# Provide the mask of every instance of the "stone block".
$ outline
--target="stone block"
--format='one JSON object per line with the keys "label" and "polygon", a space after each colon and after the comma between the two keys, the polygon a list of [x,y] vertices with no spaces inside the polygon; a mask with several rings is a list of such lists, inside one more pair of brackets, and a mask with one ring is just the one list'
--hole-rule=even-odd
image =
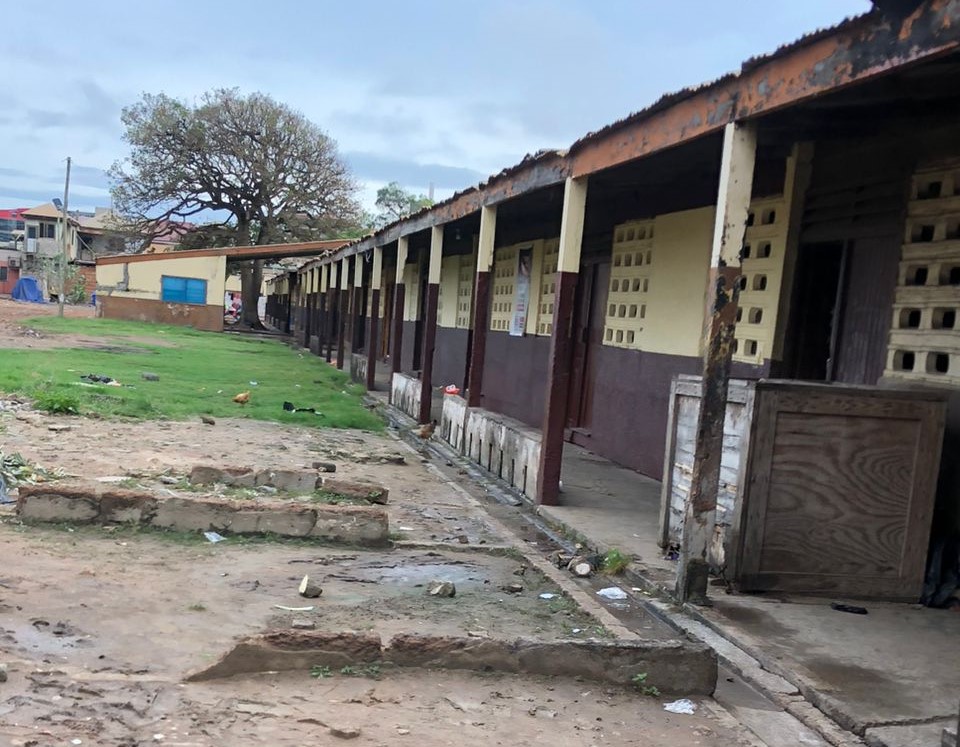
{"label": "stone block", "polygon": [[222,481],[226,484],[233,487],[247,487],[251,488],[255,486],[257,473],[247,467],[232,467],[223,469],[223,476]]}
{"label": "stone block", "polygon": [[222,482],[224,474],[222,470],[211,466],[195,465],[190,472],[189,480],[191,484],[206,485]]}
{"label": "stone block", "polygon": [[369,502],[383,505],[388,502],[389,492],[387,488],[372,483],[356,482],[340,480],[335,478],[319,477],[321,489],[355,499],[365,500]]}
{"label": "stone block", "polygon": [[18,500],[17,509],[20,518],[25,521],[52,522],[72,522],[83,523],[93,521],[99,514],[99,506],[95,496],[76,496],[64,495],[49,488],[47,492],[24,495],[22,489]]}
{"label": "stone block", "polygon": [[130,491],[112,491],[103,493],[100,499],[100,511],[98,520],[102,523],[138,524],[147,522],[156,513],[157,500],[151,496]]}
{"label": "stone block", "polygon": [[316,523],[309,536],[332,541],[358,545],[385,545],[389,538],[389,524],[386,512],[378,508],[355,506],[332,506],[328,507],[316,507]]}
{"label": "stone block", "polygon": [[300,493],[311,493],[316,489],[318,482],[317,474],[312,471],[303,471],[279,469],[261,470],[256,474],[255,485],[260,486],[269,486],[285,492]]}
{"label": "stone block", "polygon": [[304,537],[309,535],[315,526],[316,514],[312,509],[291,506],[272,508],[260,510],[240,508],[231,518],[227,529],[230,533],[239,534],[275,534],[285,536]]}
{"label": "stone block", "polygon": [[236,509],[230,505],[217,502],[178,498],[166,498],[159,501],[156,512],[149,522],[152,527],[185,531],[205,531],[210,530],[223,531],[229,526]]}

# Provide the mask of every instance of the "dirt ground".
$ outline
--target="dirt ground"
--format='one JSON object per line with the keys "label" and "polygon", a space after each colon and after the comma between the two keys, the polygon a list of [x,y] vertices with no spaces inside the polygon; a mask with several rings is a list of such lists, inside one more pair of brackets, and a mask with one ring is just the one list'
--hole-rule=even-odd
{"label": "dirt ground", "polygon": [[[339,741],[358,728],[355,744],[491,745],[669,745],[680,747],[754,744],[725,712],[707,698],[692,716],[664,713],[663,700],[588,682],[446,672],[384,671],[375,678],[338,674],[314,680],[305,672],[185,684],[182,679],[221,657],[239,636],[310,622],[319,630],[373,630],[386,637],[400,632],[553,639],[606,635],[598,621],[567,600],[542,600],[538,594],[557,589],[532,569],[516,576],[523,559],[496,550],[511,545],[504,527],[428,468],[423,458],[390,435],[311,430],[246,420],[218,420],[216,425],[99,420],[41,415],[9,399],[0,406],[0,448],[85,479],[129,480],[161,492],[195,465],[307,468],[316,460],[336,462],[338,478],[373,481],[390,489],[390,529],[402,546],[394,550],[364,551],[289,542],[250,542],[232,538],[219,543],[112,528],[22,526],[8,506],[0,516],[0,659],[10,678],[0,685],[0,745],[298,745]],[[16,324],[37,309],[0,300],[0,348],[37,343]],[[426,596],[425,584],[434,579],[453,579],[459,592],[452,600]],[[307,572],[325,588],[320,600],[303,600],[295,591]],[[523,592],[511,594],[500,587],[520,582]],[[85,345],[86,340],[57,338],[57,344]],[[315,608],[293,614],[274,605]]]}

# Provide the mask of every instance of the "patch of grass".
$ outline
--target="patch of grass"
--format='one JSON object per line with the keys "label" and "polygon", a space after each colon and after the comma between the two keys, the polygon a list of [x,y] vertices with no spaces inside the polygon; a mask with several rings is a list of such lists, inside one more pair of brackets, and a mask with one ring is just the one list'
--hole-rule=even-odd
{"label": "patch of grass", "polygon": [[[188,328],[111,320],[41,317],[23,323],[46,333],[69,333],[95,337],[103,342],[103,349],[63,348],[52,351],[27,349],[5,350],[0,368],[0,390],[32,396],[40,410],[138,419],[185,420],[204,415],[262,420],[320,428],[355,428],[379,432],[384,426],[381,419],[362,405],[363,387],[350,383],[348,375],[326,364],[318,357],[292,349],[278,341],[199,331]],[[109,376],[125,385],[116,387],[82,381],[80,377],[88,373]],[[313,407],[324,416],[283,411],[284,400],[301,407]],[[242,391],[252,393],[248,405],[235,404],[231,398]],[[146,381],[140,376],[146,371],[157,373],[160,381]]]}
{"label": "patch of grass", "polygon": [[53,414],[68,414],[75,415],[80,413],[81,404],[80,399],[76,394],[57,388],[52,381],[47,380],[35,385],[32,391],[27,392],[32,398],[37,409]]}
{"label": "patch of grass", "polygon": [[603,564],[602,568],[605,573],[612,575],[620,575],[629,566],[631,559],[615,547],[606,553],[603,560]]}
{"label": "patch of grass", "polygon": [[191,605],[187,608],[189,611],[202,612],[207,610],[207,607],[201,603],[198,603]]}
{"label": "patch of grass", "polygon": [[631,679],[631,683],[633,687],[640,691],[642,695],[653,697],[657,697],[660,695],[660,691],[656,686],[647,684],[647,680],[648,676],[646,672],[642,672],[634,675]]}
{"label": "patch of grass", "polygon": [[317,679],[333,677],[333,674],[329,666],[314,665],[310,671],[310,676]]}
{"label": "patch of grass", "polygon": [[339,670],[340,674],[347,676],[360,676],[375,679],[379,678],[381,671],[380,664],[373,663],[359,666],[346,665]]}

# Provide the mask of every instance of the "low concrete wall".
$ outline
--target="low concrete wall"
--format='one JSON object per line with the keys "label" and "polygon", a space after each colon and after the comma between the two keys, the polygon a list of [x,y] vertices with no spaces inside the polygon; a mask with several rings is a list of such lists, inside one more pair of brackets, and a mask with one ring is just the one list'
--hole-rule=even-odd
{"label": "low concrete wall", "polygon": [[519,674],[574,677],[629,686],[636,674],[646,673],[644,684],[657,687],[663,694],[712,695],[717,677],[716,653],[704,645],[684,640],[578,640],[547,642],[527,639],[505,640],[400,634],[383,647],[375,634],[363,634],[287,631],[275,631],[267,634],[244,638],[216,664],[188,677],[189,682],[270,671],[308,670],[316,665],[332,667],[378,662],[399,667],[492,671]]}
{"label": "low concrete wall", "polygon": [[421,383],[419,379],[402,373],[394,373],[391,382],[391,404],[415,419],[419,419],[421,392]]}
{"label": "low concrete wall", "polygon": [[104,295],[97,294],[97,302],[98,316],[113,319],[167,324],[192,327],[199,330],[223,332],[223,319],[224,309],[222,305],[174,304],[156,300]]}
{"label": "low concrete wall", "polygon": [[472,408],[467,411],[462,451],[468,457],[513,486],[532,499],[536,498],[539,470],[541,435],[539,431],[511,418],[479,408]]}
{"label": "low concrete wall", "polygon": [[368,366],[367,358],[365,353],[352,353],[350,360],[350,369],[351,379],[355,382],[365,384]]}
{"label": "low concrete wall", "polygon": [[461,454],[465,452],[465,441],[466,425],[468,409],[466,400],[458,395],[444,394],[440,426],[440,436]]}
{"label": "low concrete wall", "polygon": [[108,524],[129,523],[164,529],[187,531],[215,531],[227,534],[274,534],[293,537],[308,537],[354,545],[385,545],[388,541],[389,528],[387,513],[381,508],[280,502],[252,501],[237,502],[204,498],[160,497],[134,491],[104,489],[100,485],[50,483],[20,487],[17,509],[20,518],[27,522],[63,522]]}

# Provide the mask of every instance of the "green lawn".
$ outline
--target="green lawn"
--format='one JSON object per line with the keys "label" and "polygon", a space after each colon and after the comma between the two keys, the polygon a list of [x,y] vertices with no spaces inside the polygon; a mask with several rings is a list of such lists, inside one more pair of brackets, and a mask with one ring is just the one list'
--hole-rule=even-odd
{"label": "green lawn", "polygon": [[[349,383],[349,377],[313,356],[293,350],[281,342],[199,331],[181,327],[99,319],[41,318],[27,320],[24,324],[45,334],[69,333],[100,341],[105,349],[62,348],[41,350],[0,350],[0,391],[25,394],[35,398],[42,409],[75,410],[80,414],[182,420],[205,414],[215,417],[241,417],[316,427],[382,429],[381,419],[362,406],[363,388]],[[90,385],[80,379],[85,374],[110,376],[125,386]],[[286,400],[298,407],[312,407],[324,415],[285,412],[281,406]],[[231,400],[236,393],[250,391],[250,403],[242,407]],[[159,375],[159,381],[143,380],[144,371]]]}

